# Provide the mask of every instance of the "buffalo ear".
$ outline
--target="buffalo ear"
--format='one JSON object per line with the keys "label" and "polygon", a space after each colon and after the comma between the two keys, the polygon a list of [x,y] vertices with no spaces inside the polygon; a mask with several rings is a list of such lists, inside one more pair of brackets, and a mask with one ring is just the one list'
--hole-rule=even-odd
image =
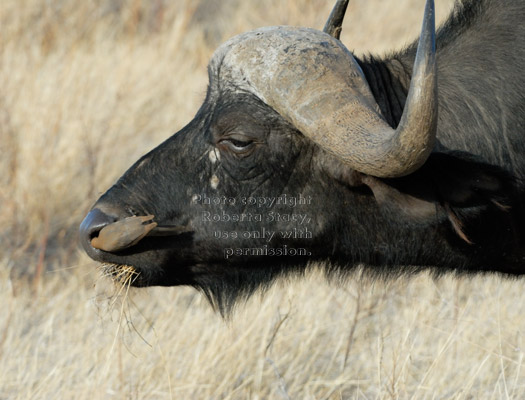
{"label": "buffalo ear", "polygon": [[386,211],[404,215],[413,221],[420,222],[426,221],[430,218],[446,218],[458,236],[467,243],[472,244],[470,233],[465,231],[466,221],[472,218],[481,218],[481,213],[490,212],[504,216],[511,210],[512,198],[516,198],[517,192],[514,179],[510,174],[499,167],[482,162],[474,158],[471,154],[459,152],[433,153],[422,167],[413,174],[401,178],[380,180],[372,177],[363,177],[361,181],[371,189],[381,209]]}
{"label": "buffalo ear", "polygon": [[499,167],[485,163],[477,159],[470,154],[461,152],[450,152],[446,153],[433,153],[422,168],[414,174],[420,180],[430,177],[439,201],[449,204],[451,207],[462,208],[482,206],[490,203],[505,211],[510,205],[510,200],[517,192],[515,178],[506,171]]}
{"label": "buffalo ear", "polygon": [[365,186],[370,189],[384,217],[400,222],[420,224],[434,223],[440,220],[448,220],[452,228],[463,241],[472,244],[471,236],[475,236],[475,232],[466,232],[465,228],[469,219],[483,218],[483,214],[490,211],[493,215],[508,216],[514,205],[511,198],[519,198],[514,178],[502,168],[482,162],[470,154],[461,152],[432,153],[425,164],[417,171],[405,177],[388,179],[374,177],[357,172],[341,164],[326,163],[325,168],[333,178],[352,187]]}

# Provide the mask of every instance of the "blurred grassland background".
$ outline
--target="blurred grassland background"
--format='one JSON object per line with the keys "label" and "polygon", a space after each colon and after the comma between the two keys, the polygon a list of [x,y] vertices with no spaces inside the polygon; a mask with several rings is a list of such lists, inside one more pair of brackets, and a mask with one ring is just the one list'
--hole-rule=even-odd
{"label": "blurred grassland background", "polygon": [[[476,399],[525,398],[524,340],[525,328],[524,282],[491,276],[432,279],[426,275],[389,282],[370,282],[357,276],[342,285],[328,284],[318,271],[304,279],[280,282],[263,297],[255,296],[226,322],[214,314],[201,295],[189,288],[158,288],[135,290],[114,286],[98,274],[96,265],[78,250],[76,228],[92,203],[139,157],[186,124],[198,109],[206,91],[206,64],[216,46],[232,35],[261,26],[285,24],[322,28],[334,0],[177,0],[91,0],[0,0],[0,305],[0,399]],[[409,43],[418,34],[424,1],[351,0],[341,40],[358,55],[368,52],[381,54]],[[441,22],[453,6],[451,0],[437,0],[437,17]]]}

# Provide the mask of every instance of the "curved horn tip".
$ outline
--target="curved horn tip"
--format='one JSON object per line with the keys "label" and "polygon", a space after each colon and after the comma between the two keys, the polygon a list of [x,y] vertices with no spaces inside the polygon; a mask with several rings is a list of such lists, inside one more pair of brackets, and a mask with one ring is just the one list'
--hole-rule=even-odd
{"label": "curved horn tip", "polygon": [[368,171],[361,171],[377,177],[393,178],[400,177],[413,173],[424,164],[433,150],[436,138],[437,129],[438,99],[435,35],[435,21],[434,0],[427,0],[423,19],[421,35],[418,43],[409,90],[401,119],[395,131],[387,130],[384,137],[390,136],[382,152],[385,156],[380,156],[381,162],[376,164]]}
{"label": "curved horn tip", "polygon": [[402,176],[412,172],[425,163],[434,146],[437,129],[438,102],[437,97],[437,79],[435,33],[435,13],[433,0],[427,0],[426,4],[421,33],[414,62],[412,78],[402,117],[396,131],[396,136],[401,146],[397,149],[400,153],[407,154],[406,171],[401,171],[398,176]]}
{"label": "curved horn tip", "polygon": [[427,0],[426,2],[423,21],[421,31],[420,39],[418,43],[415,61],[414,62],[414,76],[416,73],[416,67],[421,66],[419,65],[432,67],[435,62],[435,54],[436,50],[435,37],[435,9],[434,0]]}
{"label": "curved horn tip", "polygon": [[342,30],[342,26],[349,0],[337,0],[337,1],[333,8],[323,29],[323,32],[327,33],[336,39],[340,39],[340,34]]}

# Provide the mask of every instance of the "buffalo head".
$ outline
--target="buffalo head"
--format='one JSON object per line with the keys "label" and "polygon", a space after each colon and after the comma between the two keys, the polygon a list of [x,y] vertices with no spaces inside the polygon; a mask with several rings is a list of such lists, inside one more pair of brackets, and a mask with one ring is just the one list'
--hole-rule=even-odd
{"label": "buffalo head", "polygon": [[[269,27],[242,34],[219,46],[209,65],[209,85],[206,98],[193,120],[184,128],[135,163],[95,204],[80,226],[81,244],[92,259],[114,266],[130,266],[139,274],[134,285],[194,285],[221,304],[247,293],[281,273],[301,270],[314,261],[328,262],[329,268],[365,263],[383,268],[396,264],[449,266],[453,261],[467,265],[473,256],[462,251],[473,243],[463,229],[462,218],[471,218],[468,212],[459,216],[453,211],[454,205],[486,206],[468,191],[454,203],[452,194],[436,195],[440,190],[429,186],[429,174],[435,174],[435,165],[448,165],[442,172],[471,170],[476,161],[464,161],[448,154],[430,155],[435,148],[438,103],[433,1],[428,1],[404,109],[395,129],[386,122],[359,63],[336,37],[341,27],[328,21],[326,32],[303,28]],[[506,181],[505,173],[485,169],[467,174],[477,193],[499,192]],[[341,14],[330,19],[342,21]]]}

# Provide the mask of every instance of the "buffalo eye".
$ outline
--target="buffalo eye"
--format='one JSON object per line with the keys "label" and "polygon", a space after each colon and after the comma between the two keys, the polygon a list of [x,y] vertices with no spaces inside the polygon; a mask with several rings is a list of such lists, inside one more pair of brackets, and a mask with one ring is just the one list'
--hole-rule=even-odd
{"label": "buffalo eye", "polygon": [[218,145],[222,148],[226,150],[230,151],[237,155],[246,156],[250,154],[255,146],[255,141],[246,137],[231,136],[223,139],[219,141]]}

